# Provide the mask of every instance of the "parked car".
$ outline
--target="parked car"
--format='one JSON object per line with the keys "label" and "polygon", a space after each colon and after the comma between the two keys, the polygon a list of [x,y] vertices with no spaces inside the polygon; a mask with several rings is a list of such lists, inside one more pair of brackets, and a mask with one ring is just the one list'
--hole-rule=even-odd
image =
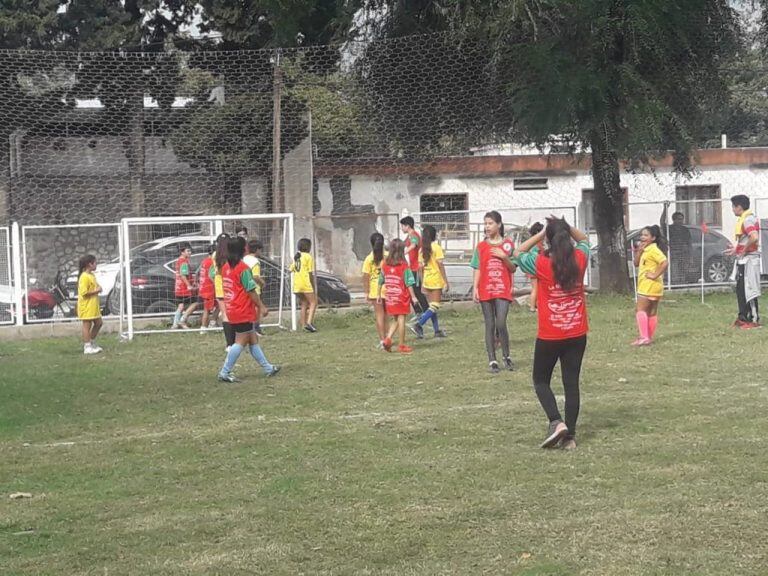
{"label": "parked car", "polygon": [[[131,265],[132,304],[134,314],[151,314],[172,312],[176,308],[174,294],[175,275],[174,270],[175,258],[159,264],[142,256],[135,257]],[[318,297],[322,304],[341,306],[350,304],[350,293],[343,281],[338,277],[322,271],[317,271]],[[262,292],[262,299],[269,308],[274,309],[278,308],[280,297],[280,266],[270,259],[261,257],[261,272],[265,282]],[[119,312],[120,282],[119,276],[110,295],[109,308]],[[190,258],[190,265],[195,274],[208,252],[193,254]],[[290,295],[290,276],[286,268],[284,294]]]}
{"label": "parked car", "polygon": [[[683,271],[682,276],[685,284],[695,284],[701,281],[702,236],[704,244],[704,282],[709,283],[722,283],[728,280],[734,265],[734,257],[724,254],[725,250],[731,246],[731,242],[721,233],[711,229],[702,235],[701,227],[691,225],[686,225],[691,235],[691,242],[690,257],[684,261],[679,253],[677,255],[673,250],[669,255],[671,272],[677,267],[682,267]],[[631,267],[631,248],[638,239],[641,229],[637,229],[627,234],[627,257]],[[598,256],[598,249],[596,245],[592,251],[592,259],[591,264],[594,283],[598,280],[599,261]]]}

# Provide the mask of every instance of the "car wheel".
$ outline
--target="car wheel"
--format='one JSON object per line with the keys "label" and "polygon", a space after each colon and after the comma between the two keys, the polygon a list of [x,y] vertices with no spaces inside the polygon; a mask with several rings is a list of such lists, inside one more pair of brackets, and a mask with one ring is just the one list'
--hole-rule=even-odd
{"label": "car wheel", "polygon": [[726,281],[729,275],[729,271],[723,259],[716,256],[708,261],[705,268],[705,279],[707,283],[721,283]]}
{"label": "car wheel", "polygon": [[176,310],[176,304],[172,302],[165,300],[160,300],[151,303],[146,309],[145,314],[171,313]]}

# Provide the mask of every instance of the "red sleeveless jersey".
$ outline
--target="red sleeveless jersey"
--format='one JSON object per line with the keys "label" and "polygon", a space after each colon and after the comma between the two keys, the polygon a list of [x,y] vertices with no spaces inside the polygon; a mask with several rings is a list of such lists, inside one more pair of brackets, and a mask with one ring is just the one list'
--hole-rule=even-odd
{"label": "red sleeveless jersey", "polygon": [[485,240],[476,245],[479,262],[478,268],[480,275],[478,289],[480,302],[499,298],[500,299],[513,300],[513,274],[504,264],[502,260],[491,255],[491,248],[501,248],[509,258],[513,254],[514,244],[512,240],[506,238],[499,244],[492,244]]}
{"label": "red sleeveless jersey", "polygon": [[561,340],[579,337],[588,334],[588,324],[585,295],[583,284],[583,277],[588,261],[587,257],[580,249],[574,252],[582,279],[576,289],[565,291],[555,281],[550,258],[542,253],[536,258],[536,277],[539,281],[537,302],[538,312],[538,338],[544,340]]}
{"label": "red sleeveless jersey", "polygon": [[249,295],[249,291],[255,289],[255,284],[248,289],[250,287],[243,285],[243,275],[247,272],[246,276],[251,274],[250,269],[244,262],[240,261],[234,268],[227,263],[223,266],[221,274],[223,282],[225,303],[228,320],[231,324],[252,323],[256,322],[258,317],[255,306]]}
{"label": "red sleeveless jersey", "polygon": [[[186,276],[190,285],[194,285],[194,276],[191,271],[191,268],[188,257],[182,256],[176,261],[175,272],[175,283],[174,288],[175,296],[180,297],[190,297],[194,294],[183,281],[181,276]],[[187,268],[187,274],[182,275],[182,266],[186,264]]]}
{"label": "red sleeveless jersey", "polygon": [[389,265],[383,260],[381,267],[381,273],[384,277],[385,297],[386,307],[387,313],[394,316],[408,314],[410,310],[410,292],[405,282],[405,274],[409,264],[404,261],[395,266]]}

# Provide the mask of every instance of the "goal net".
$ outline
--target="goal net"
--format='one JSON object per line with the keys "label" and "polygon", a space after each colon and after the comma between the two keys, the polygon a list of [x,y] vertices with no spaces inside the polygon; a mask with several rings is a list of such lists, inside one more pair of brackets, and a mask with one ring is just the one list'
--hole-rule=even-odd
{"label": "goal net", "polygon": [[[291,289],[289,268],[294,240],[293,214],[245,214],[238,215],[125,218],[121,223],[122,236],[119,274],[115,280],[114,301],[110,303],[110,310],[120,310],[120,334],[129,340],[140,334],[200,332],[219,329],[219,324],[212,322],[206,327],[201,324],[203,305],[197,290],[200,278],[200,266],[209,254],[209,248],[221,234],[245,237],[246,241],[259,241],[262,247],[259,259],[264,285],[261,289],[261,298],[270,311],[261,321],[261,326],[296,330],[296,301]],[[177,296],[176,283],[176,264],[184,247],[190,247],[189,271],[193,281],[193,295],[185,297]],[[198,302],[196,309],[187,317],[186,328],[173,328],[174,313],[181,302],[187,311],[193,302]]]}

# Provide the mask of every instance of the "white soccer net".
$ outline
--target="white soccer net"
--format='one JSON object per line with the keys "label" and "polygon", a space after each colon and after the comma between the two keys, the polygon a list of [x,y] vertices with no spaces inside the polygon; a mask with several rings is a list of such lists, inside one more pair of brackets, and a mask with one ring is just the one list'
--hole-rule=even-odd
{"label": "white soccer net", "polygon": [[261,292],[261,298],[271,312],[261,320],[261,327],[296,328],[296,302],[291,290],[291,279],[288,271],[294,242],[293,214],[246,214],[186,217],[128,218],[123,220],[120,265],[115,281],[117,288],[109,309],[120,310],[121,335],[129,340],[138,334],[200,332],[218,328],[201,325],[202,304],[190,315],[187,329],[173,328],[173,317],[179,301],[175,292],[175,267],[183,245],[190,245],[192,252],[189,262],[196,286],[198,282],[200,265],[208,255],[210,246],[222,232],[235,237],[239,232],[249,240],[259,240],[263,246],[260,259],[261,275],[265,282]]}

